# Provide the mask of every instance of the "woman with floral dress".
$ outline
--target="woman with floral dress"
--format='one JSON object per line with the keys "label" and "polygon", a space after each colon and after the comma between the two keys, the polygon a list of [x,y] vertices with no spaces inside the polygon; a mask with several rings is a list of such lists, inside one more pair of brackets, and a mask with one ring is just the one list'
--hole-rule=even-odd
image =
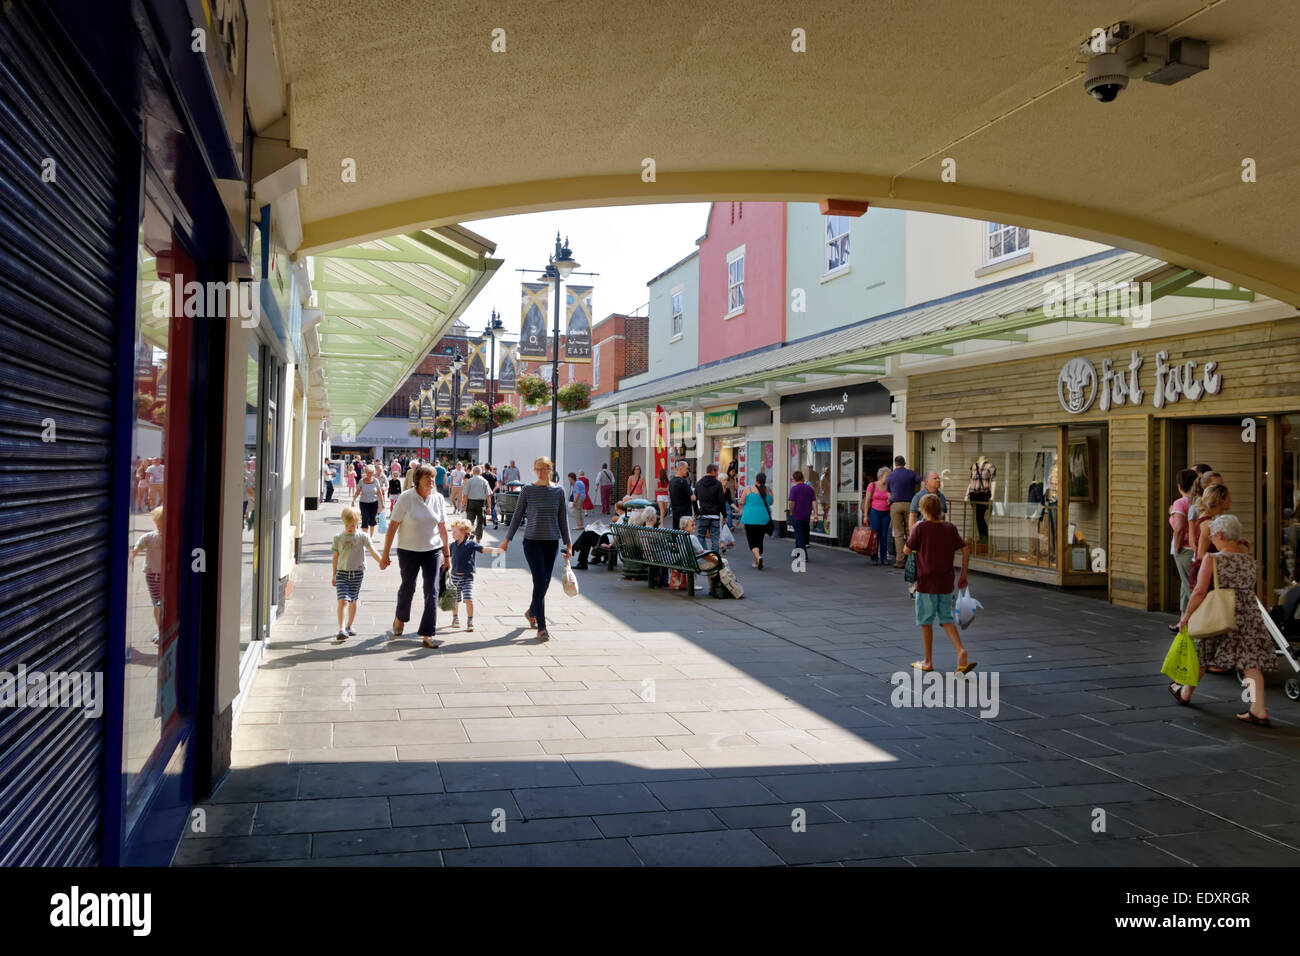
{"label": "woman with floral dress", "polygon": [[[1197,644],[1201,676],[1210,666],[1227,670],[1239,668],[1244,672],[1249,710],[1236,716],[1243,722],[1265,727],[1271,727],[1264,701],[1264,672],[1277,669],[1276,649],[1266,629],[1257,602],[1258,562],[1248,551],[1239,519],[1230,514],[1220,514],[1209,521],[1208,530],[1217,551],[1205,554],[1196,587],[1180,620],[1180,627],[1185,626],[1206,597],[1212,585],[1222,589],[1230,589],[1234,592],[1236,628],[1216,637],[1200,639]],[[1188,705],[1194,688],[1174,683],[1169,685],[1169,691],[1180,704]]]}

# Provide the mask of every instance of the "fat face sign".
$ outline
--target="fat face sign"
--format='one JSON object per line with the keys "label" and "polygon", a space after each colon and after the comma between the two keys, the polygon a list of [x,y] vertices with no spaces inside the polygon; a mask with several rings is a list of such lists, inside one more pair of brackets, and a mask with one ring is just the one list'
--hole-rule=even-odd
{"label": "fat face sign", "polygon": [[[1078,356],[1067,361],[1058,376],[1058,398],[1063,408],[1072,414],[1083,414],[1096,402],[1102,412],[1127,404],[1135,406],[1141,405],[1147,393],[1139,385],[1144,359],[1137,350],[1132,350],[1127,367],[1117,369],[1110,358],[1103,360],[1100,374],[1090,360]],[[1196,359],[1170,365],[1168,352],[1161,350],[1156,355],[1152,404],[1157,409],[1185,398],[1197,402],[1206,394],[1218,394],[1222,387],[1222,376],[1217,372],[1218,362],[1209,360],[1199,370]]]}

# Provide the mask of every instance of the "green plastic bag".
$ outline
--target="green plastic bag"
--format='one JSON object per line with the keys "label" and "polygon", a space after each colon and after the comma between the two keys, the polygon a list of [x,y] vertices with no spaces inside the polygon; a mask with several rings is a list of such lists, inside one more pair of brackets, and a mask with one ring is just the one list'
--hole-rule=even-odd
{"label": "green plastic bag", "polygon": [[1185,626],[1176,636],[1167,653],[1161,672],[1176,683],[1195,687],[1199,681],[1200,665],[1195,645]]}
{"label": "green plastic bag", "polygon": [[457,594],[449,579],[446,568],[442,568],[440,575],[440,591],[438,599],[438,608],[445,612],[454,612],[457,607]]}

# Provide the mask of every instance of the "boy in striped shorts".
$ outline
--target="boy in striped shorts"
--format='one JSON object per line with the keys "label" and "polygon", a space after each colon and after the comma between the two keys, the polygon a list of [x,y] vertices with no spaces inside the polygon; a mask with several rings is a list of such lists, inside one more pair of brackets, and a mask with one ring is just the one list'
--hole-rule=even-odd
{"label": "boy in striped shorts", "polygon": [[466,631],[474,631],[473,616],[474,610],[472,589],[475,571],[475,558],[477,553],[500,554],[504,550],[498,547],[486,547],[471,537],[474,527],[466,518],[458,518],[449,523],[453,540],[450,546],[450,567],[449,582],[457,596],[457,607],[453,612],[452,627],[459,627],[459,602],[465,602],[467,612]]}
{"label": "boy in striped shorts", "polygon": [[[339,630],[335,639],[340,644],[350,636],[355,636],[353,626],[357,609],[357,602],[364,575],[365,565],[365,553],[367,548],[378,563],[381,559],[368,535],[357,530],[361,517],[360,511],[353,506],[343,507],[341,514],[344,531],[334,536],[332,550],[332,572],[331,585],[336,588]],[[347,607],[347,623],[344,627],[344,614]]]}
{"label": "boy in striped shorts", "polygon": [[[156,627],[160,634],[162,602],[161,582],[163,539],[163,506],[154,507],[151,513],[156,529],[141,536],[134,546],[129,561],[129,568],[133,568],[134,559],[141,551],[145,551],[145,566],[144,571],[149,594],[153,605],[153,613]],[[151,642],[156,645],[159,643],[159,634],[155,634]]]}

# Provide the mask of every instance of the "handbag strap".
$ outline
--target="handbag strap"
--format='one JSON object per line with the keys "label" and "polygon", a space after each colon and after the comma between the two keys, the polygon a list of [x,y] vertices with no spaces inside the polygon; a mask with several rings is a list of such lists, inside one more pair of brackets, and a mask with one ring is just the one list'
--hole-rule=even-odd
{"label": "handbag strap", "polygon": [[1218,572],[1219,562],[1215,559],[1212,563],[1212,569],[1214,589],[1217,590],[1221,588],[1218,580]]}

